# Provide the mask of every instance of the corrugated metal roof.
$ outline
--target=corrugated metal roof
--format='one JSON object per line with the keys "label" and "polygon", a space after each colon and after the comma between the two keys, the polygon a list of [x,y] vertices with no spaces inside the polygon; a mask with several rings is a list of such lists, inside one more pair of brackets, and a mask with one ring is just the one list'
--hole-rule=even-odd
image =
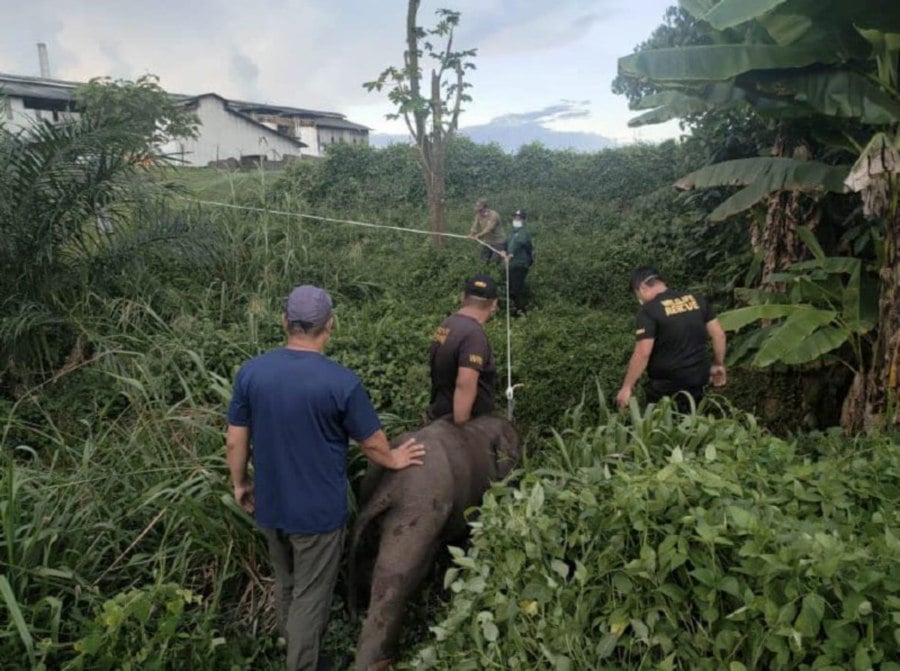
{"label": "corrugated metal roof", "polygon": [[34,77],[25,77],[0,73],[0,92],[7,96],[45,98],[43,99],[69,101],[74,100],[75,96],[74,90],[80,84],[58,80],[51,80]]}
{"label": "corrugated metal roof", "polygon": [[260,114],[277,114],[287,116],[297,116],[311,118],[315,121],[317,126],[368,131],[368,127],[346,120],[345,116],[339,113],[284,106],[255,103],[243,101],[230,101],[230,105],[236,110],[245,114],[255,113]]}
{"label": "corrugated metal roof", "polygon": [[[75,89],[83,83],[0,73],[0,91],[3,95],[21,97],[34,97],[52,100],[71,101],[75,99]],[[288,116],[302,116],[312,118],[318,127],[348,129],[368,132],[368,127],[348,121],[341,113],[323,111],[242,101],[226,100],[232,110],[245,115],[251,113],[273,113]],[[207,94],[196,95],[170,94],[171,98],[180,102],[195,99]]]}

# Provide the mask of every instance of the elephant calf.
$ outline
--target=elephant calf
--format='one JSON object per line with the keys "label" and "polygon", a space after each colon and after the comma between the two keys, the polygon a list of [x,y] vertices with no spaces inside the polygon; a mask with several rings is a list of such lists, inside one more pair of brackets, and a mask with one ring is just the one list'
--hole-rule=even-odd
{"label": "elephant calf", "polygon": [[392,447],[413,436],[427,447],[423,465],[392,472],[371,464],[363,480],[361,494],[362,507],[352,532],[350,555],[351,578],[350,585],[351,603],[355,592],[353,580],[357,546],[364,531],[374,522],[380,527],[379,547],[373,571],[369,609],[357,645],[355,669],[385,668],[399,637],[406,601],[429,571],[437,550],[447,544],[461,541],[466,535],[465,510],[480,503],[491,482],[503,478],[517,465],[520,454],[516,431],[507,420],[484,415],[459,426],[446,419],[440,419],[412,433],[396,437]]}

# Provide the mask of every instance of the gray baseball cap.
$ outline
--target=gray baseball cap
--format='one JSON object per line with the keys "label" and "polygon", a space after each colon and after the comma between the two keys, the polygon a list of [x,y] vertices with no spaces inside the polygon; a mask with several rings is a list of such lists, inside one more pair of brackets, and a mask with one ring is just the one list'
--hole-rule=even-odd
{"label": "gray baseball cap", "polygon": [[313,327],[324,325],[332,314],[332,299],[326,291],[312,285],[302,285],[293,288],[285,302],[285,315],[288,322],[301,322]]}

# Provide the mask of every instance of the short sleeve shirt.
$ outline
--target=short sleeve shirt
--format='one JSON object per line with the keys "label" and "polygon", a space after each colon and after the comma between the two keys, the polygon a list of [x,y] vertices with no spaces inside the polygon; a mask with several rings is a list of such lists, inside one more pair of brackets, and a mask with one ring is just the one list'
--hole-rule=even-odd
{"label": "short sleeve shirt", "polygon": [[444,320],[433,335],[429,355],[431,375],[431,392],[429,415],[434,418],[453,413],[453,397],[459,368],[470,368],[479,371],[477,394],[472,411],[473,417],[490,413],[494,406],[493,401],[496,379],[496,367],[487,336],[481,324],[473,318],[456,313]]}
{"label": "short sleeve shirt", "polygon": [[319,353],[282,348],[266,353],[247,362],[238,372],[228,413],[229,424],[250,428],[255,485],[255,516],[260,527],[295,534],[328,533],[344,526],[347,521],[347,479],[348,439],[365,440],[381,428],[378,417],[360,381],[354,373]]}
{"label": "short sleeve shirt", "polygon": [[636,340],[653,339],[654,343],[647,370],[650,379],[676,382],[689,386],[701,386],[706,383],[709,375],[710,357],[708,352],[706,324],[716,316],[708,301],[702,296],[692,293],[667,290],[645,304],[638,310],[636,320]]}
{"label": "short sleeve shirt", "polygon": [[[505,238],[500,216],[495,210],[489,210],[483,215],[477,212],[471,229],[473,233],[484,233],[485,241],[491,244],[495,244],[502,243]],[[482,230],[478,230],[480,225]]]}

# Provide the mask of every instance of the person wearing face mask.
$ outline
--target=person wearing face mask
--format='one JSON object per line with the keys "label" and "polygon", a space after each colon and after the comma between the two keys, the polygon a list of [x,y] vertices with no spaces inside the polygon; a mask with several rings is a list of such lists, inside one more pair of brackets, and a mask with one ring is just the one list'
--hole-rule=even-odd
{"label": "person wearing face mask", "polygon": [[[648,373],[646,396],[648,402],[656,402],[665,396],[673,396],[681,413],[690,410],[689,395],[697,404],[703,396],[706,384],[710,382],[716,387],[725,386],[727,377],[725,366],[726,336],[712,308],[704,297],[696,294],[668,289],[658,270],[645,265],[632,272],[630,286],[640,305],[636,320],[636,343],[624,380],[616,398],[619,408],[627,407],[635,385],[646,369]],[[711,363],[707,347],[707,338],[712,344],[713,355]]]}
{"label": "person wearing face mask", "polygon": [[503,255],[509,267],[509,295],[516,315],[523,315],[527,313],[525,279],[534,259],[534,253],[532,239],[525,226],[526,214],[525,210],[516,210],[513,217],[512,230],[505,244],[505,251]]}

